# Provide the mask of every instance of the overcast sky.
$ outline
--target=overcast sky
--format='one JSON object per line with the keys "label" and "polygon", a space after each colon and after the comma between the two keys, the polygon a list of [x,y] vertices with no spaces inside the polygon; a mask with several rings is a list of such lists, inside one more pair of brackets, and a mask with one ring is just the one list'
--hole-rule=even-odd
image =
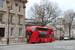
{"label": "overcast sky", "polygon": [[[52,0],[50,1],[57,2],[58,6],[63,12],[67,10],[72,9],[75,11],[75,0]],[[28,12],[31,6],[33,6],[34,3],[39,3],[41,1],[39,0],[28,0],[28,3],[26,5],[26,18],[31,18],[28,16]]]}

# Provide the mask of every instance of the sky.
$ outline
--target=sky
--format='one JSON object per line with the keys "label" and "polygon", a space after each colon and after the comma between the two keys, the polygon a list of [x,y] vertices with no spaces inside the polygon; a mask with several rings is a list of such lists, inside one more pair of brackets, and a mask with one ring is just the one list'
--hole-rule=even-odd
{"label": "sky", "polygon": [[[62,11],[62,12],[66,11],[70,9],[73,9],[75,12],[75,0],[51,0],[49,1],[56,2],[57,2],[58,6]],[[26,18],[30,18],[29,13],[28,15],[28,10],[29,12],[31,5],[32,7],[34,3],[40,3],[41,0],[28,0],[28,3],[26,3]]]}

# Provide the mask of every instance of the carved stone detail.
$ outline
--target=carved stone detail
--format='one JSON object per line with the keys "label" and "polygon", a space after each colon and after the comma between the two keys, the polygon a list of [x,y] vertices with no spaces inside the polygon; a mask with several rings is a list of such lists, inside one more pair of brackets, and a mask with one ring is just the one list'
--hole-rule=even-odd
{"label": "carved stone detail", "polygon": [[10,3],[10,1],[8,0],[6,0],[6,3]]}
{"label": "carved stone detail", "polygon": [[23,6],[23,8],[26,8],[26,6]]}

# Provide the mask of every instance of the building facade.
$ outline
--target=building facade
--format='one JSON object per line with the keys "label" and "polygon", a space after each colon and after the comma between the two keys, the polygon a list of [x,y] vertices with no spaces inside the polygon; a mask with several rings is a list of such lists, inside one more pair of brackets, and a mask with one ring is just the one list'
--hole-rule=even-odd
{"label": "building facade", "polygon": [[64,32],[65,34],[64,29],[63,19],[62,18],[58,18],[57,20],[46,25],[48,27],[53,28],[54,32],[54,35],[55,39],[60,39],[60,37],[64,37]]}
{"label": "building facade", "polygon": [[75,40],[75,25],[72,25],[71,29],[72,27],[71,32],[71,38],[74,38]]}
{"label": "building facade", "polygon": [[35,19],[26,19],[25,22],[25,28],[29,28],[31,26],[42,26],[42,23],[38,21]]}
{"label": "building facade", "polygon": [[[50,23],[45,26],[52,28],[53,28],[54,32],[55,39],[60,39],[60,37],[63,37],[64,39],[64,35],[69,35],[69,26],[66,22],[65,24],[65,20],[63,18],[59,18],[55,21],[57,22]],[[75,23],[74,25],[75,21],[71,26],[71,30],[70,34],[72,35],[70,35],[72,39],[73,37],[75,40]]]}
{"label": "building facade", "polygon": [[[27,0],[0,0],[0,43],[3,43],[4,44],[4,43],[7,43],[7,39],[8,39],[8,32],[9,32],[9,43],[18,43],[18,42],[25,42],[25,32],[24,29],[25,29],[25,8],[27,7],[25,5],[27,3]],[[10,10],[8,9],[8,4],[10,6]],[[8,19],[9,19],[9,23],[8,23]],[[8,29],[8,28],[10,28]],[[8,26],[9,25],[9,26]],[[8,31],[9,30],[9,31]]]}

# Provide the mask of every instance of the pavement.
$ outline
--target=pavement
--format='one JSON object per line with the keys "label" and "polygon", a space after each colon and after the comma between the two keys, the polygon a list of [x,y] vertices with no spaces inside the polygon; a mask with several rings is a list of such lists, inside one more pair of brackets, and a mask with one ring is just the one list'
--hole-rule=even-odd
{"label": "pavement", "polygon": [[28,43],[24,44],[14,45],[9,45],[0,47],[0,50],[75,50],[75,40],[67,40],[63,41],[65,40],[61,41],[57,40],[59,41],[57,41],[50,43],[51,42],[44,43],[40,43],[30,44],[32,43],[26,44]]}
{"label": "pavement", "polygon": [[[24,43],[12,43],[8,45],[18,45],[27,44],[27,42],[22,42]],[[0,44],[0,46],[9,46],[6,44]]]}
{"label": "pavement", "polygon": [[[22,42],[24,43],[12,43],[8,45],[18,45],[27,44],[27,42]],[[0,44],[0,46],[9,46],[6,44]],[[54,40],[56,41],[60,41],[60,40]],[[62,41],[64,40],[61,40],[61,42]]]}

